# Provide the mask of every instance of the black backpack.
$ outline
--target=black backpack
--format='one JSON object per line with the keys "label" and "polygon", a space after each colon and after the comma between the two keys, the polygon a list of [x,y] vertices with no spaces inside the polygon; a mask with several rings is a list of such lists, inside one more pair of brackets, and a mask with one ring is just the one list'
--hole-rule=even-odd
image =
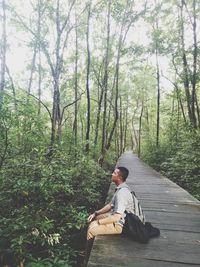
{"label": "black backpack", "polygon": [[150,238],[156,237],[160,236],[160,231],[158,228],[151,226],[153,225],[149,222],[147,222],[144,224],[142,223],[138,216],[130,212],[131,213],[126,213],[125,222],[122,233],[124,236],[132,239],[141,243],[147,243]]}
{"label": "black backpack", "polygon": [[139,242],[143,243],[147,243],[149,239],[149,235],[147,229],[146,229],[144,224],[141,221],[138,216],[137,216],[133,213],[129,212],[131,213],[126,213],[125,222],[122,233],[123,235],[132,239]]}
{"label": "black backpack", "polygon": [[134,213],[130,212],[124,212],[126,213],[125,222],[122,233],[123,235],[141,243],[147,243],[150,238],[156,237],[160,236],[160,231],[158,228],[151,226],[153,225],[149,222],[145,222],[145,217],[140,204],[136,197],[135,193],[132,191],[133,202],[134,206]]}

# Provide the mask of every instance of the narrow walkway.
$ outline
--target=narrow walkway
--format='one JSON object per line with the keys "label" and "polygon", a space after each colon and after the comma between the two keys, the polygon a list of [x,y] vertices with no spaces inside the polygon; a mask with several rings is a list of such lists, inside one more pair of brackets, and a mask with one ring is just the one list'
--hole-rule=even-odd
{"label": "narrow walkway", "polygon": [[[151,267],[185,267],[200,266],[200,202],[180,187],[158,173],[144,163],[131,153],[127,152],[121,156],[117,164],[119,166],[124,166],[128,168],[130,173],[127,182],[133,191],[134,190],[145,212],[146,220],[151,222],[161,230],[161,235],[159,238],[151,239],[148,244],[140,244],[134,241],[128,240],[121,236],[100,236],[96,237],[94,243],[90,256],[88,267],[98,266],[99,267]],[[113,192],[114,186],[111,185],[107,201],[108,201]]]}

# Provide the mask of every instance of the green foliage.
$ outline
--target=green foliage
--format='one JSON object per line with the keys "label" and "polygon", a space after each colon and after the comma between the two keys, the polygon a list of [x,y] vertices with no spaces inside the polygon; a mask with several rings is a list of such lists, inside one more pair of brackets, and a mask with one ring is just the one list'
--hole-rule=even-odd
{"label": "green foliage", "polygon": [[[37,107],[36,103],[30,99],[27,103],[27,99],[19,96],[18,100],[19,104],[17,114],[9,104],[9,97],[5,107],[2,108],[1,119],[2,122],[1,127],[8,125],[9,130],[8,139],[8,146],[0,174],[0,233],[1,237],[0,242],[0,255],[2,260],[1,264],[14,264],[16,267],[21,261],[25,261],[26,266],[71,266],[76,254],[74,242],[78,241],[79,232],[86,226],[87,217],[90,212],[96,209],[104,201],[103,197],[107,192],[109,181],[106,174],[92,158],[90,155],[85,155],[82,149],[73,145],[73,138],[65,131],[63,137],[67,139],[54,146],[51,158],[48,155],[48,149],[49,145],[47,141],[50,136],[47,127],[47,118],[42,115],[38,116]],[[0,138],[1,148],[6,145],[5,134],[1,134]]]}
{"label": "green foliage", "polygon": [[185,131],[180,135],[179,140],[176,147],[176,151],[170,156],[162,163],[161,168],[164,174],[173,179],[177,183],[187,190],[196,197],[200,199],[200,168],[199,170],[200,162],[200,133],[198,130],[197,132],[190,130],[192,131]]}
{"label": "green foliage", "polygon": [[146,161],[153,167],[171,179],[199,199],[200,199],[200,168],[199,170],[200,162],[200,134],[199,130],[193,130],[189,127],[183,126],[179,131],[177,136],[176,129],[169,127],[168,131],[166,134],[167,139],[162,136],[160,144],[158,147],[152,142],[148,141],[144,144],[142,157]]}

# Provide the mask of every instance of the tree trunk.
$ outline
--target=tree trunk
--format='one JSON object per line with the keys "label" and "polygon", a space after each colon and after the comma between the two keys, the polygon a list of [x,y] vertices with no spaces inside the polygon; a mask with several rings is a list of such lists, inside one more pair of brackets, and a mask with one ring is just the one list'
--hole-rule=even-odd
{"label": "tree trunk", "polygon": [[17,112],[17,107],[16,92],[15,86],[13,80],[13,79],[7,66],[6,67],[6,71],[9,79],[10,79],[12,90],[13,98],[14,100],[15,112]]}
{"label": "tree trunk", "polygon": [[159,146],[159,142],[160,128],[160,73],[158,59],[158,52],[156,49],[156,60],[157,76],[157,121],[156,136],[156,145]]}
{"label": "tree trunk", "polygon": [[181,13],[180,11],[181,16],[180,21],[181,19],[181,35],[182,55],[183,68],[184,78],[184,85],[186,98],[187,104],[188,114],[189,120],[192,124],[193,122],[193,121],[191,109],[191,99],[189,85],[189,81],[188,66],[187,59],[185,51],[184,34],[184,29],[183,12],[183,7],[184,1],[182,0],[181,3]]}
{"label": "tree trunk", "polygon": [[120,153],[120,156],[123,152],[123,120],[122,116],[123,118],[122,109],[122,99],[120,95],[119,100],[119,129],[120,133],[119,135],[120,145],[119,149]]}
{"label": "tree trunk", "polygon": [[118,130],[116,128],[115,135],[115,150],[118,157],[121,155],[120,151],[119,136]]}
{"label": "tree trunk", "polygon": [[42,14],[41,9],[41,0],[38,0],[38,27],[37,31],[38,39],[38,96],[39,100],[38,107],[38,114],[42,113],[41,112],[41,92],[42,76],[41,59],[41,18]]}
{"label": "tree trunk", "polygon": [[37,53],[37,40],[35,40],[33,55],[32,61],[31,64],[31,68],[29,82],[27,91],[29,95],[31,92],[31,88],[33,79],[33,75],[35,70],[36,57]]}
{"label": "tree trunk", "polygon": [[133,131],[135,140],[134,144],[135,142],[137,149],[139,145],[138,136],[137,138],[137,133],[134,126],[134,116],[132,119],[132,123]]}
{"label": "tree trunk", "polygon": [[38,71],[38,97],[39,101],[38,106],[38,113],[40,116],[41,110],[41,96],[42,92],[41,88],[42,82],[42,77],[41,62],[41,51],[39,50],[38,58],[39,62]]}
{"label": "tree trunk", "polygon": [[128,100],[127,102],[127,107],[125,113],[125,117],[124,132],[124,140],[123,153],[125,151],[127,142],[127,134],[128,120]]}
{"label": "tree trunk", "polygon": [[198,124],[199,129],[200,127],[200,111],[198,101],[196,93],[195,96],[195,100],[197,112]]}
{"label": "tree trunk", "polygon": [[197,128],[197,123],[195,109],[195,102],[196,90],[196,86],[197,68],[198,51],[197,42],[196,24],[196,0],[193,0],[193,26],[192,24],[193,30],[193,38],[194,42],[193,59],[193,66],[192,81],[192,85],[191,102],[191,106],[192,120],[194,128]]}
{"label": "tree trunk", "polygon": [[5,131],[4,130],[3,134],[5,133],[5,142],[3,150],[1,147],[2,151],[2,154],[0,156],[0,170],[1,170],[6,157],[7,152],[9,143],[8,140],[8,128],[7,130],[6,125],[4,125],[4,127]]}
{"label": "tree trunk", "polygon": [[[78,101],[77,103],[78,95],[78,33],[77,26],[75,28],[75,43],[76,47],[75,56],[75,82],[74,89],[75,97],[76,103],[75,101],[74,118],[74,123],[73,127],[75,138],[74,136],[75,142],[75,144],[77,144],[77,140],[78,126],[77,120],[78,112]],[[75,11],[75,15],[76,23],[77,24],[77,15]]]}
{"label": "tree trunk", "polygon": [[106,142],[107,142],[106,137],[106,125],[107,107],[107,100],[108,82],[108,67],[109,55],[110,37],[110,16],[111,0],[109,0],[108,3],[107,20],[107,33],[106,44],[105,61],[104,78],[103,84],[104,100],[104,105],[103,118],[102,135],[102,145],[101,152],[103,155],[104,151]]}
{"label": "tree trunk", "polygon": [[[180,117],[180,104],[178,100],[177,103],[178,101],[177,115],[176,131],[176,144],[178,141],[179,131]],[[173,141],[173,136],[172,139]]]}
{"label": "tree trunk", "polygon": [[143,109],[143,102],[142,105],[139,121],[139,130],[138,145],[138,155],[140,158],[141,152],[141,137],[142,123]]}
{"label": "tree trunk", "polygon": [[[121,45],[121,41],[120,39],[118,50],[117,60],[116,67],[116,78],[115,95],[115,107],[114,120],[112,128],[110,134],[108,138],[108,140],[105,146],[104,152],[103,154],[107,153],[106,152],[110,147],[113,136],[117,123],[119,117],[118,108],[118,102],[119,86],[119,67],[120,57]],[[120,37],[122,37],[121,35]]]}
{"label": "tree trunk", "polygon": [[89,85],[90,75],[90,55],[90,46],[89,42],[90,30],[90,25],[91,1],[90,2],[88,6],[88,10],[87,27],[86,37],[87,49],[87,65],[86,80],[86,84],[87,102],[87,120],[86,137],[86,144],[85,151],[88,152],[89,152],[89,148],[90,134],[90,89]]}
{"label": "tree trunk", "polygon": [[5,81],[6,63],[6,47],[7,43],[6,32],[6,9],[5,0],[2,0],[2,42],[1,55],[2,59],[1,64],[1,73],[0,90],[0,107],[3,101],[3,94],[2,94],[4,90],[5,86]]}
{"label": "tree trunk", "polygon": [[100,116],[102,104],[103,96],[103,88],[99,87],[101,88],[100,98],[98,102],[98,106],[97,117],[95,131],[95,137],[94,144],[96,147],[98,140],[99,128],[100,120]]}
{"label": "tree trunk", "polygon": [[177,100],[180,105],[183,118],[185,123],[186,123],[187,120],[186,119],[185,113],[182,101],[179,91],[179,90],[176,84],[175,83],[175,87],[177,98]]}

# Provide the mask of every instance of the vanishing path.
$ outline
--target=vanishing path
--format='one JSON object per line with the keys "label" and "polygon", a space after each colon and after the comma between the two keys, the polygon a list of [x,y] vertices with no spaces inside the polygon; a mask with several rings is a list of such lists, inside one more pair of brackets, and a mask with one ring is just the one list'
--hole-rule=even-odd
{"label": "vanishing path", "polygon": [[[160,238],[151,239],[148,244],[142,244],[126,239],[121,236],[100,236],[96,237],[93,246],[88,263],[88,267],[98,266],[107,267],[109,266],[116,267],[185,267],[200,266],[200,202],[180,187],[155,171],[144,163],[135,155],[128,151],[120,157],[117,164],[119,166],[124,166],[128,168],[130,173],[127,182],[133,191],[134,190],[143,208],[146,217],[146,221],[150,221],[153,225],[159,228],[161,232]],[[113,193],[114,187],[115,186],[111,185],[109,192],[107,202]]]}

